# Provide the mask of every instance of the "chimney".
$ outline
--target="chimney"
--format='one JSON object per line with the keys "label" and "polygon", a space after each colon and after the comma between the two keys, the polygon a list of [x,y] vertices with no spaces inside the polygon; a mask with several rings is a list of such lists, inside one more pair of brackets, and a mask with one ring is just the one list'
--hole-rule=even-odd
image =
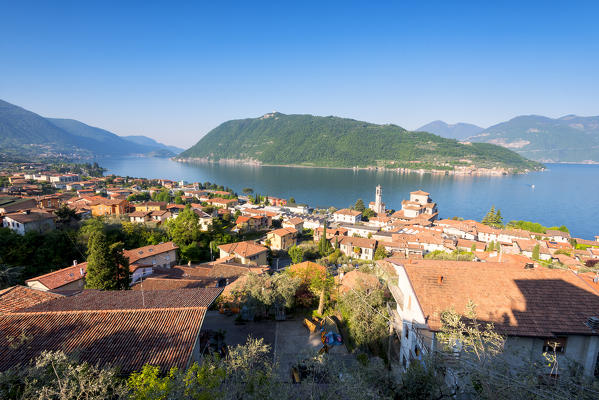
{"label": "chimney", "polygon": [[188,267],[191,267],[191,261],[188,261]]}
{"label": "chimney", "polygon": [[438,284],[442,284],[443,282],[444,277],[442,275],[438,277]]}
{"label": "chimney", "polygon": [[77,266],[77,260],[73,260],[73,266]]}
{"label": "chimney", "polygon": [[83,268],[79,268],[80,275],[83,276],[85,275]]}

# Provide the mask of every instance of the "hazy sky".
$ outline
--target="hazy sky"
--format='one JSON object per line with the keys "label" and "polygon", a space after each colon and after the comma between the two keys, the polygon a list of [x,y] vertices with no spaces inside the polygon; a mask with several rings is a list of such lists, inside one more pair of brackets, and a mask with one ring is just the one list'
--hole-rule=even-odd
{"label": "hazy sky", "polygon": [[438,118],[451,123],[462,121],[475,123],[485,127],[521,114],[539,114],[556,117],[568,114],[599,115],[599,1],[481,1],[465,2],[441,1],[349,2],[308,1],[263,3],[256,1],[173,2],[4,1],[0,13],[0,98],[46,116],[71,118],[124,135],[143,134],[172,145],[190,146],[211,129],[229,119],[255,117],[271,111],[342,116],[379,123],[395,123],[411,130]]}

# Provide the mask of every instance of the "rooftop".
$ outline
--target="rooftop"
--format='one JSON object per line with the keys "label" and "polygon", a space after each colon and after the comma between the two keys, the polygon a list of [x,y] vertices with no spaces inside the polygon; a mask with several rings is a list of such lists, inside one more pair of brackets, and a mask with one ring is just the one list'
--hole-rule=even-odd
{"label": "rooftop", "polygon": [[51,300],[61,297],[61,295],[49,292],[29,288],[21,285],[17,285],[1,290],[0,291],[0,314],[4,313],[13,312],[30,307]]}
{"label": "rooftop", "polygon": [[470,262],[427,260],[397,260],[395,264],[403,265],[421,308],[431,330],[440,330],[440,312],[451,308],[463,313],[469,300],[475,302],[478,318],[482,321],[493,322],[500,334],[541,337],[550,337],[562,334],[580,334],[584,335],[599,334],[592,331],[585,323],[589,317],[599,314],[599,294],[577,275],[571,271],[545,268],[540,267],[527,269],[522,264],[490,262]]}

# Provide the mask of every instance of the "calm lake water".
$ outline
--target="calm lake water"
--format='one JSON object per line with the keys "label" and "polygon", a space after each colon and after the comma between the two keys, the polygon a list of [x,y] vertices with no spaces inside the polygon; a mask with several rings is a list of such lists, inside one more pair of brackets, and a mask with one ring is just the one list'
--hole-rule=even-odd
{"label": "calm lake water", "polygon": [[400,209],[402,200],[408,198],[410,191],[421,189],[427,191],[438,205],[440,218],[459,216],[469,219],[480,220],[493,204],[500,209],[505,221],[520,219],[538,222],[546,226],[566,224],[574,236],[592,239],[599,233],[599,165],[579,165],[547,164],[548,171],[515,176],[491,177],[464,177],[411,174],[360,170],[361,171],[332,169],[237,166],[214,164],[187,164],[160,158],[113,158],[99,161],[100,165],[108,169],[108,173],[150,178],[162,178],[192,182],[211,182],[228,186],[241,193],[242,188],[250,187],[260,194],[285,198],[294,197],[298,203],[306,203],[313,207],[347,207],[361,197],[366,204],[374,199],[375,186],[379,183],[383,189],[383,200],[389,208]]}

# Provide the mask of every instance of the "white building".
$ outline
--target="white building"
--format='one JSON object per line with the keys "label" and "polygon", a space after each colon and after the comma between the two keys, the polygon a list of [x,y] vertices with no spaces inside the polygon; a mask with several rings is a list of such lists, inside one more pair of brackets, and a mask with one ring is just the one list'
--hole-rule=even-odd
{"label": "white building", "polygon": [[342,222],[346,223],[355,224],[361,220],[362,213],[356,210],[352,210],[347,208],[343,209],[337,211],[333,213],[333,218],[335,222]]}
{"label": "white building", "polygon": [[496,331],[506,337],[505,349],[501,356],[514,368],[543,360],[543,352],[552,351],[551,346],[555,344],[561,371],[566,371],[573,362],[578,363],[586,376],[593,376],[599,355],[599,294],[590,288],[586,282],[572,271],[543,268],[528,268],[523,265],[492,262],[479,263],[471,262],[428,260],[401,260],[391,258],[378,263],[388,262],[398,275],[397,284],[390,283],[389,288],[397,303],[396,309],[392,311],[393,326],[399,342],[399,362],[405,369],[412,361],[421,359],[425,354],[441,349],[436,336],[442,326],[440,313],[451,308],[463,314],[469,301],[475,302],[478,321],[483,322],[493,322]]}
{"label": "white building", "polygon": [[3,219],[3,227],[8,228],[21,235],[25,235],[26,232],[35,231],[41,233],[55,229],[55,221],[56,217],[54,214],[35,209],[29,210],[29,209],[14,213],[6,214]]}

